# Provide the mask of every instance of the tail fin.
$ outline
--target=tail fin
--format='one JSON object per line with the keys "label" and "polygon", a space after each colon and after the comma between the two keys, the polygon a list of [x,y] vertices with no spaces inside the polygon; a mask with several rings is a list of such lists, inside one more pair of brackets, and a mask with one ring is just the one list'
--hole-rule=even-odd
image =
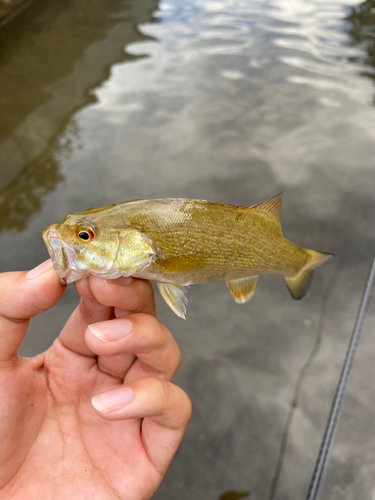
{"label": "tail fin", "polygon": [[312,250],[305,250],[308,255],[308,257],[305,263],[297,273],[291,277],[285,277],[286,284],[292,297],[298,300],[303,298],[306,294],[310,285],[314,272],[315,268],[319,266],[328,260],[334,254],[323,253]]}

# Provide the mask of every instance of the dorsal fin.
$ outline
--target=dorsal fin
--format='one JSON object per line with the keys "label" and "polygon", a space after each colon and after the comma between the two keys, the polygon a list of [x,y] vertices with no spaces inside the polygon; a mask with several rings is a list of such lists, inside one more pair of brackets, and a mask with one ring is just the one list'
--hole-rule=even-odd
{"label": "dorsal fin", "polygon": [[263,211],[268,213],[275,217],[280,224],[282,198],[283,192],[279,193],[279,194],[267,201],[256,205],[250,208]]}

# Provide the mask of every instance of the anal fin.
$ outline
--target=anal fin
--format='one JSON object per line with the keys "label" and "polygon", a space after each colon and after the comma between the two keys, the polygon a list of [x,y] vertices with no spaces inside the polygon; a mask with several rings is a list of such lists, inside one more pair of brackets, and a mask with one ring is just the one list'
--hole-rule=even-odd
{"label": "anal fin", "polygon": [[250,300],[254,292],[258,277],[259,276],[252,276],[248,277],[226,281],[225,282],[233,296],[234,300],[238,303],[244,303]]}
{"label": "anal fin", "polygon": [[183,319],[185,320],[187,299],[185,295],[185,287],[171,283],[157,282],[158,287],[160,292],[162,296],[166,302],[176,314]]}

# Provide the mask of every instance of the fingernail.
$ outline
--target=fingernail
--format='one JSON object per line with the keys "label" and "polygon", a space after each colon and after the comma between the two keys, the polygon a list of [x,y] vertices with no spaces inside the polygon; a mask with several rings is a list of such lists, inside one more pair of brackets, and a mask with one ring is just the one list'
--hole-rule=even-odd
{"label": "fingernail", "polygon": [[51,259],[47,260],[28,272],[26,275],[26,279],[32,279],[36,278],[48,270],[52,269],[52,263]]}
{"label": "fingernail", "polygon": [[106,281],[110,284],[125,285],[126,285],[130,284],[133,280],[133,278],[129,276],[130,277],[122,277],[112,280],[108,280]]}
{"label": "fingernail", "polygon": [[134,395],[132,389],[128,387],[120,387],[115,389],[101,394],[93,397],[91,401],[95,409],[102,413],[107,414],[120,409],[130,403],[133,399]]}
{"label": "fingernail", "polygon": [[93,334],[100,340],[103,342],[107,342],[122,339],[131,332],[133,325],[131,321],[126,319],[120,319],[118,320],[114,320],[88,325],[88,327]]}

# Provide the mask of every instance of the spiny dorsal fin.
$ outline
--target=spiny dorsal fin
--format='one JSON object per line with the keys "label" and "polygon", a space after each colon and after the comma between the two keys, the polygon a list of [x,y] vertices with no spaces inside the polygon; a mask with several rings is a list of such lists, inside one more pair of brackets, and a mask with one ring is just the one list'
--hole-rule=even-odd
{"label": "spiny dorsal fin", "polygon": [[279,193],[279,194],[267,201],[256,205],[252,207],[251,208],[265,212],[269,213],[270,214],[276,218],[279,223],[280,223],[281,216],[281,212],[282,198],[283,192]]}
{"label": "spiny dorsal fin", "polygon": [[187,299],[185,295],[185,287],[181,286],[171,283],[167,283],[157,282],[158,287],[160,292],[162,296],[166,302],[177,315],[185,320]]}
{"label": "spiny dorsal fin", "polygon": [[242,278],[233,280],[225,281],[225,282],[233,296],[234,300],[238,303],[244,303],[250,300],[254,292],[258,277],[259,276],[252,276],[250,277]]}

